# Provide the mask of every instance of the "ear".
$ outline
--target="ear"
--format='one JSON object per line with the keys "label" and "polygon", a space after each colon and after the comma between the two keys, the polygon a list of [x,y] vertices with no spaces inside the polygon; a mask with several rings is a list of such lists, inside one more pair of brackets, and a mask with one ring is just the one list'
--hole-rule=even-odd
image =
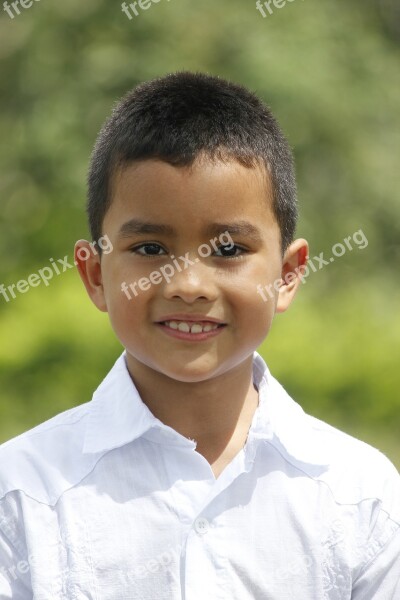
{"label": "ear", "polygon": [[279,289],[276,308],[276,312],[279,313],[286,311],[293,299],[301,282],[303,274],[306,268],[306,264],[309,257],[309,248],[306,239],[299,238],[292,243],[287,249],[283,257],[282,274],[282,282]]}
{"label": "ear", "polygon": [[101,258],[94,245],[85,240],[80,240],[75,243],[74,257],[80,276],[84,284],[88,294],[94,304],[100,311],[107,312],[107,307],[105,299],[101,268]]}

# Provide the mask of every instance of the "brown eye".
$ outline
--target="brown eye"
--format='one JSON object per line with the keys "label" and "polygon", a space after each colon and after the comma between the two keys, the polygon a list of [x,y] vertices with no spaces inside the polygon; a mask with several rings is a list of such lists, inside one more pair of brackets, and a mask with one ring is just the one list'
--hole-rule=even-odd
{"label": "brown eye", "polygon": [[[163,254],[159,254],[159,250],[163,250],[163,249],[159,244],[151,243],[145,243],[147,244],[142,244],[130,249],[131,252],[134,253],[138,254],[141,256],[160,256]],[[146,252],[139,252],[139,250],[143,250],[141,249],[146,249]]]}
{"label": "brown eye", "polygon": [[231,258],[235,258],[239,256],[241,255],[235,254],[236,250],[240,250],[240,253],[244,253],[245,251],[243,248],[237,245],[233,245],[229,244],[230,245],[223,245],[219,246],[218,251],[223,251],[224,253],[221,257]]}

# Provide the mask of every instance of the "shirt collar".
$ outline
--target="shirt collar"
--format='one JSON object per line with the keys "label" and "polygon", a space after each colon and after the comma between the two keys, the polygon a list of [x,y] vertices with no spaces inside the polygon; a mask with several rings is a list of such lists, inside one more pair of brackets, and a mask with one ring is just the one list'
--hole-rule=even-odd
{"label": "shirt collar", "polygon": [[254,351],[253,360],[253,379],[259,390],[259,406],[254,416],[249,435],[268,441],[290,460],[293,459],[297,462],[318,467],[328,467],[332,460],[332,451],[328,442],[329,438],[323,434],[318,426],[319,421],[304,412],[301,406],[293,400],[283,387],[271,374],[268,367],[260,354]]}
{"label": "shirt collar", "polygon": [[[195,448],[196,444],[156,418],[143,402],[135,385],[130,376],[126,362],[126,351],[124,351],[93,395],[86,425],[83,448],[83,454],[104,452],[121,446],[143,436],[155,442]],[[312,418],[291,398],[280,384],[271,374],[264,360],[256,350],[253,354],[253,381],[259,392],[259,404],[254,414],[248,436],[248,440],[269,442],[290,459],[303,463],[326,467],[329,463],[329,454],[312,422]]]}

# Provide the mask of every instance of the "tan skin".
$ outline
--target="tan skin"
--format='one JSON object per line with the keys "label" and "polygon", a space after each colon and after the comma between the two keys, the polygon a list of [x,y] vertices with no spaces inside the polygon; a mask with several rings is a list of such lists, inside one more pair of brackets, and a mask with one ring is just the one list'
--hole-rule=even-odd
{"label": "tan skin", "polygon": [[[281,257],[280,231],[271,207],[271,183],[262,167],[247,168],[234,161],[212,163],[209,159],[199,157],[191,167],[176,167],[154,159],[128,165],[115,176],[112,191],[112,203],[104,218],[103,233],[112,241],[113,251],[100,257],[84,239],[76,242],[75,257],[81,277],[90,297],[99,310],[108,312],[113,329],[126,350],[128,369],[143,401],[157,418],[183,435],[197,441],[196,451],[208,460],[215,478],[244,446],[258,400],[258,393],[252,382],[252,355],[268,334],[274,315],[285,311],[292,301],[301,281],[299,274],[308,257],[308,245],[305,239],[296,239]],[[176,339],[166,334],[157,323],[165,315],[176,313],[199,313],[219,319],[226,324],[218,335],[199,342]],[[169,283],[164,280],[130,298],[121,290],[122,282],[133,283],[187,253],[198,260],[195,264],[176,272]],[[228,253],[219,247],[227,244],[227,238],[216,238],[217,252],[211,245],[207,227],[214,223],[233,224],[244,220],[258,229],[258,238],[242,234],[231,234],[236,249]],[[131,233],[121,236],[120,227],[134,217],[147,222],[170,225],[175,233]],[[265,286],[279,280],[278,292],[273,288],[274,297],[265,302],[256,290],[258,284]],[[198,247],[207,243],[211,249],[210,257],[199,257]],[[86,261],[79,257],[80,248],[87,248],[90,256]],[[287,273],[297,274],[285,281]]]}

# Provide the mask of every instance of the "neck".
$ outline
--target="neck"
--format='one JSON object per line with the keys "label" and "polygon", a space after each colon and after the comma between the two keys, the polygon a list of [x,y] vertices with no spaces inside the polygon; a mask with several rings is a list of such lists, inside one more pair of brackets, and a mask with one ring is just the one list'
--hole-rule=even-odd
{"label": "neck", "polygon": [[234,454],[243,447],[253,416],[258,404],[258,393],[252,381],[252,367],[253,357],[251,356],[234,368],[211,379],[194,383],[178,381],[150,368],[127,354],[128,369],[142,399],[154,416],[186,437],[193,439],[197,442],[196,451],[204,455],[211,464],[225,452]]}

